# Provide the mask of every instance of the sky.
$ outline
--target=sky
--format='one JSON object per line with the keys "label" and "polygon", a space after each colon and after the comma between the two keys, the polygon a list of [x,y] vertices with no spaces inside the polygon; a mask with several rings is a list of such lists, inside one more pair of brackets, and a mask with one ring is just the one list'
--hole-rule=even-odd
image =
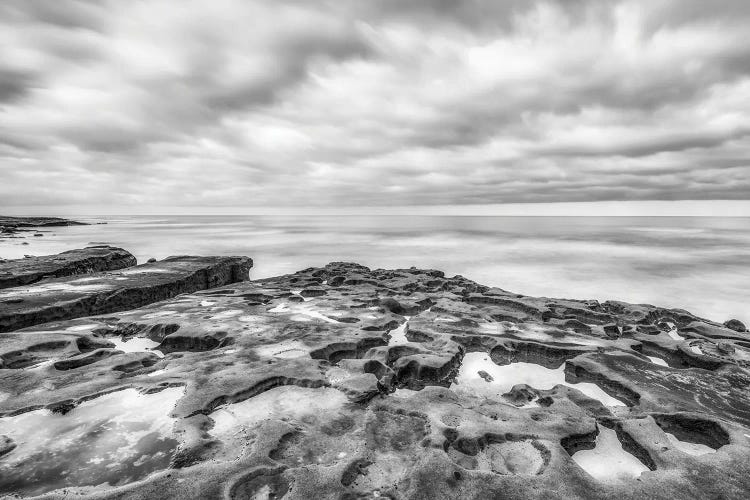
{"label": "sky", "polygon": [[640,205],[688,213],[696,206],[731,214],[737,206],[750,215],[750,3],[746,0],[464,0],[127,0],[2,0],[0,8],[0,210],[63,213],[71,211],[152,211],[157,208],[223,210],[340,209],[441,206],[467,209],[494,206],[582,207],[583,213],[601,207]]}

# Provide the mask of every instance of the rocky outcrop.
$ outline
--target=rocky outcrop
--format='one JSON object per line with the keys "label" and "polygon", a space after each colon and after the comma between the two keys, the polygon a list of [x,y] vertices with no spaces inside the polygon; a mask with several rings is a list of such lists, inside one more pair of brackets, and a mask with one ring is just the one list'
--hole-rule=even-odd
{"label": "rocky outcrop", "polygon": [[87,224],[81,222],[55,217],[20,217],[0,216],[0,227],[12,228],[27,227],[55,227],[64,226],[87,225]]}
{"label": "rocky outcrop", "polygon": [[6,332],[47,322],[122,311],[173,297],[179,294],[192,292],[246,280],[253,261],[245,257],[195,257],[184,256],[168,258],[162,261],[134,267],[125,270],[95,273],[84,277],[75,276],[44,280],[26,287],[6,288],[0,292],[0,332]]}
{"label": "rocky outcrop", "polygon": [[737,332],[747,332],[747,329],[745,325],[740,321],[736,319],[732,319],[725,322],[724,325],[726,327]]}
{"label": "rocky outcrop", "polygon": [[0,289],[5,288],[22,286],[32,284],[46,278],[56,278],[105,271],[111,271],[137,265],[136,259],[132,254],[120,248],[108,246],[93,246],[85,248],[67,251],[56,255],[38,256],[30,258],[11,260],[0,263]]}
{"label": "rocky outcrop", "polygon": [[[10,448],[0,460],[0,494],[45,493],[63,485],[69,494],[123,499],[158,498],[379,498],[405,499],[506,498],[510,499],[689,498],[745,498],[750,490],[750,345],[745,334],[681,310],[623,303],[522,296],[429,269],[372,270],[356,264],[334,263],[288,275],[193,292],[135,309],[48,323],[0,335],[0,435],[0,450]],[[179,390],[176,406],[164,411],[168,436],[143,438],[149,422],[131,422],[140,439],[118,438],[124,408],[111,423],[92,410],[97,401],[127,389],[156,396]],[[121,443],[116,454],[70,447],[53,455],[49,470],[39,464],[49,455],[40,424],[33,440],[41,450],[36,456],[10,421],[42,409],[54,411],[56,422],[76,421],[49,438],[49,446],[68,440],[71,427],[93,425],[87,436],[106,435],[106,443]],[[575,454],[595,448],[606,434],[643,467],[639,476],[599,480],[577,463]],[[158,285],[156,268],[172,281],[179,258],[103,275],[116,282],[133,270],[152,269],[140,281],[142,296]],[[105,470],[127,471],[106,478],[119,486],[111,487],[96,473],[77,481],[59,473],[59,463],[78,467],[77,459]],[[143,464],[149,456],[166,458],[150,468]],[[72,279],[39,282],[28,289]],[[97,278],[79,284],[110,284]],[[508,379],[533,373],[521,383]],[[75,487],[101,485],[95,490]]]}

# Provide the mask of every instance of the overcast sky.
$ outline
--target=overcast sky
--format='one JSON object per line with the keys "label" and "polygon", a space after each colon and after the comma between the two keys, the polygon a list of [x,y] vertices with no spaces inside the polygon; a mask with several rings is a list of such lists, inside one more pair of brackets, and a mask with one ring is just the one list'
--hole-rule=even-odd
{"label": "overcast sky", "polygon": [[459,0],[173,0],[136,1],[4,0],[0,4],[0,207],[42,205],[58,211],[70,206],[110,207],[191,206],[377,206],[571,202],[627,200],[747,200],[750,194],[750,0],[539,1]]}

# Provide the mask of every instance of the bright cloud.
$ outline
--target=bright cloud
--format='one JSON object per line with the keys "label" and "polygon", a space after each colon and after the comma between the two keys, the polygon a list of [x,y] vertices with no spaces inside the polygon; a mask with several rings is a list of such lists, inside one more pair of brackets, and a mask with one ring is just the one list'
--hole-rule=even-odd
{"label": "bright cloud", "polygon": [[7,0],[0,7],[0,206],[38,205],[57,206],[275,206],[448,205],[629,200],[748,199],[750,191],[750,45],[746,42],[750,16],[750,3],[743,0],[496,1],[402,0],[369,1],[283,0],[268,2],[240,0],[60,1]]}

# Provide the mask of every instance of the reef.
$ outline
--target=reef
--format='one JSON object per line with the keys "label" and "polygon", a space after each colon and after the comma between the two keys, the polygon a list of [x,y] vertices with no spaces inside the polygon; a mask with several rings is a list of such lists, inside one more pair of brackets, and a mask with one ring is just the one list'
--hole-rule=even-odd
{"label": "reef", "polygon": [[525,296],[428,269],[371,269],[357,264],[337,262],[275,278],[247,281],[250,258],[184,257],[116,270],[50,279],[1,291],[0,316],[5,333],[0,334],[0,495],[134,499],[159,498],[409,499],[500,498],[746,499],[750,493],[750,338],[744,327],[703,319],[683,310],[623,303]]}

